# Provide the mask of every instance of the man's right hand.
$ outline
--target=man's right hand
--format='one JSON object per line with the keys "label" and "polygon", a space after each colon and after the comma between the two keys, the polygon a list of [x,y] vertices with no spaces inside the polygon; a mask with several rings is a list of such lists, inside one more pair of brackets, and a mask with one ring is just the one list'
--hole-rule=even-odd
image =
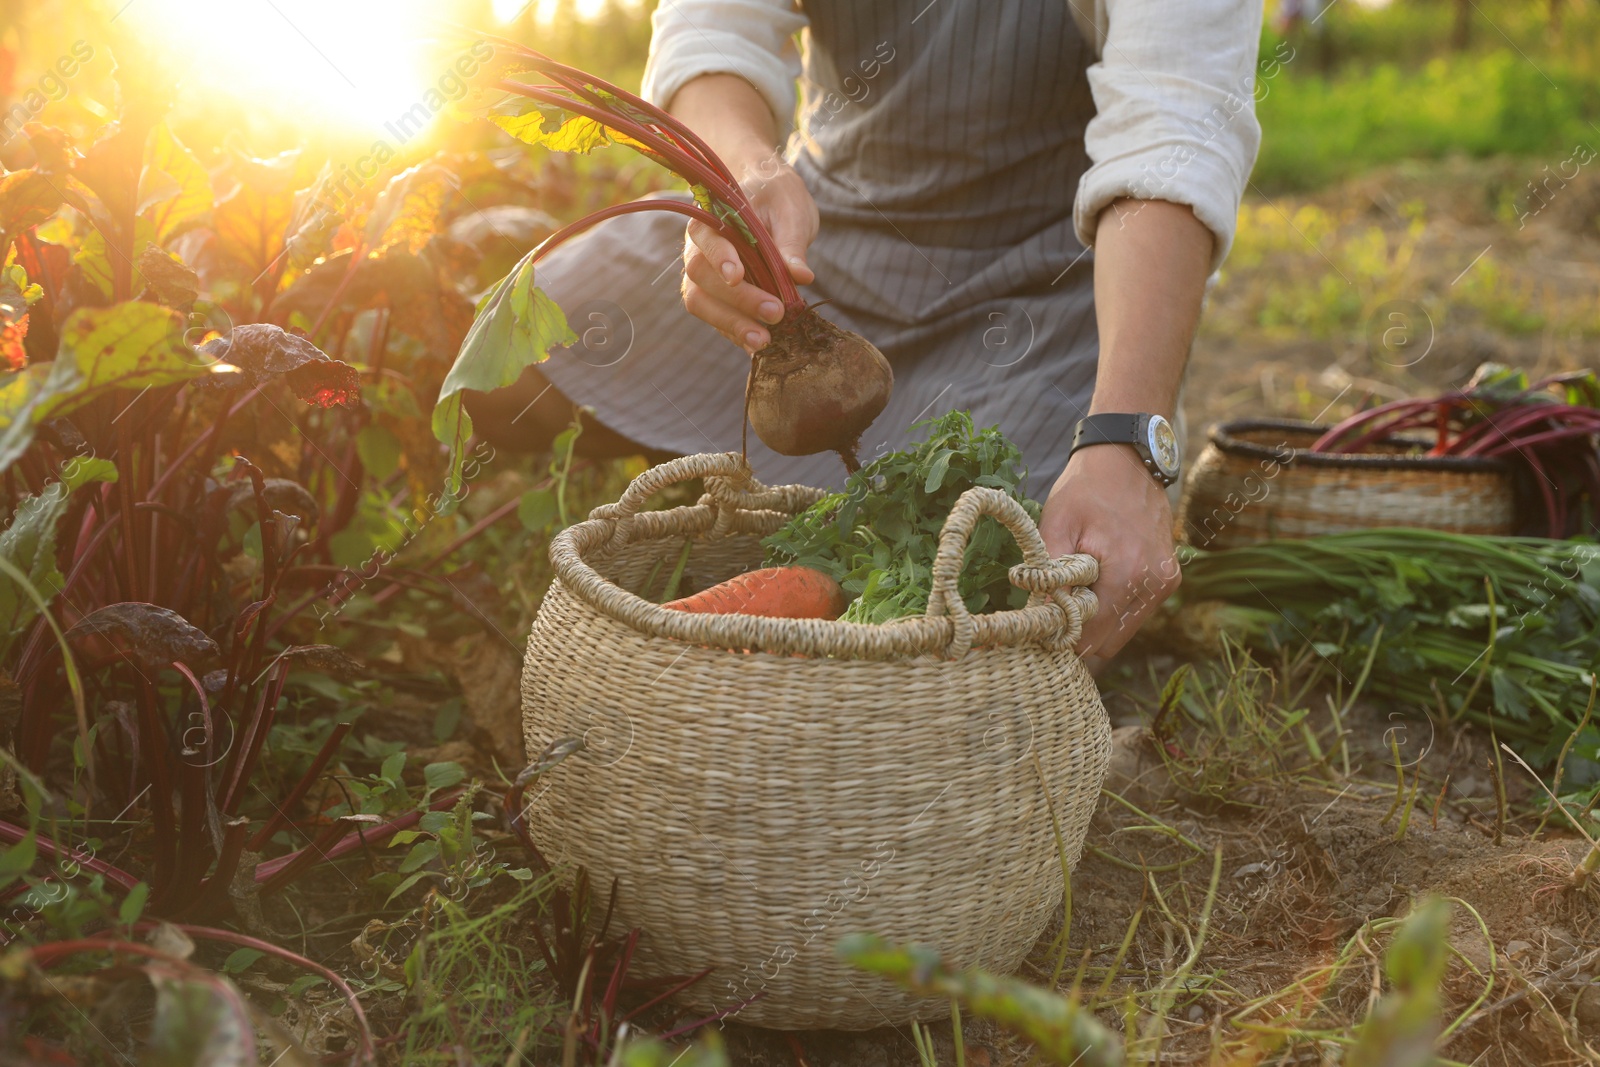
{"label": "man's right hand", "polygon": [[[691,80],[675,94],[668,109],[704,139],[732,171],[774,239],[795,283],[804,285],[815,279],[806,261],[806,251],[818,232],[818,209],[803,181],[776,150],[776,125],[766,100],[748,83],[734,75],[712,74]],[[683,298],[686,308],[741,348],[753,353],[771,341],[768,327],[782,320],[782,300],[750,283],[734,243],[700,222],[689,223],[684,248]]]}

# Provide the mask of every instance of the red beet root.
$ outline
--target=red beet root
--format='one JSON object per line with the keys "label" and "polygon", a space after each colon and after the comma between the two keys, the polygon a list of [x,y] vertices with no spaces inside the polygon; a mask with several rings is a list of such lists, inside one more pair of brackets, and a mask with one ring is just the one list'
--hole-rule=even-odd
{"label": "red beet root", "polygon": [[862,337],[833,324],[809,309],[786,317],[772,329],[772,342],[753,355],[745,405],[749,422],[764,443],[779,454],[797,456],[835,450],[852,472],[860,465],[855,453],[862,433],[885,408],[892,390],[893,374],[886,357]]}

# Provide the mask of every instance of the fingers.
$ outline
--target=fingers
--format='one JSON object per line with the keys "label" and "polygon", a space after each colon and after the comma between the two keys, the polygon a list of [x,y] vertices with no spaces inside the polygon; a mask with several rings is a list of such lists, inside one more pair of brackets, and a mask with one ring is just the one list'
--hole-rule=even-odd
{"label": "fingers", "polygon": [[815,280],[815,275],[806,260],[807,249],[818,233],[819,213],[815,202],[797,174],[791,170],[786,173],[787,182],[781,186],[783,191],[770,206],[769,223],[774,240],[779,249],[781,257],[797,284],[809,284]]}
{"label": "fingers", "polygon": [[[768,327],[782,320],[783,302],[751,283],[735,243],[704,223],[695,220],[687,226],[683,296],[687,310],[751,353],[771,342]],[[806,259],[807,249],[817,233],[819,222],[818,208],[800,178],[792,169],[781,165],[745,184],[753,202],[777,245],[780,257],[796,284],[805,285],[816,279]]]}
{"label": "fingers", "polygon": [[1173,515],[1165,492],[1121,446],[1109,446],[1076,452],[1051,490],[1038,525],[1047,550],[1054,556],[1082,552],[1099,560],[1099,579],[1091,586],[1100,604],[1094,617],[1085,622],[1077,650],[1090,666],[1114,656],[1129,642],[1141,624],[1180,585],[1181,575],[1172,536]]}
{"label": "fingers", "polygon": [[718,302],[726,304],[750,320],[758,320],[754,325],[774,324],[781,319],[783,308],[778,298],[749,282],[742,281],[732,285],[728,285],[703,255],[691,253],[686,259],[685,272],[690,282]]}
{"label": "fingers", "polygon": [[[688,240],[726,284],[734,285],[744,278],[744,267],[732,242],[721,236],[701,221],[691,221],[687,228]],[[687,263],[692,251],[689,247],[685,249],[685,259]]]}
{"label": "fingers", "polygon": [[803,245],[797,249],[785,249],[780,244],[780,249],[791,276],[797,284],[804,285],[809,284],[815,280],[815,274],[805,261]]}
{"label": "fingers", "polygon": [[802,285],[809,284],[815,280],[815,275],[805,259],[808,247],[816,232],[815,206],[813,201],[809,206],[813,219],[808,228],[802,219],[799,223],[789,222],[774,222],[773,236],[783,260],[795,282]]}
{"label": "fingers", "polygon": [[1175,556],[1157,560],[1144,553],[1124,558],[1124,553],[1112,551],[1102,556],[1102,577],[1091,587],[1099,600],[1099,609],[1093,619],[1086,623],[1079,644],[1079,653],[1087,659],[1108,659],[1117,654],[1137,632],[1145,619],[1181,585],[1181,575]]}
{"label": "fingers", "polygon": [[770,343],[770,333],[767,326],[781,320],[784,308],[777,298],[745,280],[729,285],[723,275],[696,245],[686,248],[683,296],[686,308],[694,315],[711,325],[735,344],[752,352]]}

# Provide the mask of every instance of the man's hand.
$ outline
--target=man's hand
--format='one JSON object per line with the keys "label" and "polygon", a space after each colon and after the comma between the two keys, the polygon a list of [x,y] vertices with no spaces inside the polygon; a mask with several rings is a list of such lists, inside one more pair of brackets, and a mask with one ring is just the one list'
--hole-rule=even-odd
{"label": "man's hand", "polygon": [[1081,552],[1094,556],[1100,563],[1099,580],[1091,587],[1100,601],[1096,615],[1086,623],[1077,649],[1093,671],[1121,649],[1134,634],[1145,617],[1176,589],[1180,581],[1172,536],[1173,517],[1166,493],[1129,446],[1105,444],[1082,449],[1073,456],[1045,502],[1039,530],[1052,557]]}
{"label": "man's hand", "polygon": [[[734,75],[717,73],[693,78],[676,92],[666,109],[702,137],[734,175],[772,235],[795,282],[808,285],[815,277],[806,262],[806,251],[819,230],[818,208],[799,175],[784,161],[777,147],[779,128],[768,101],[749,83]],[[685,270],[682,291],[687,310],[751,353],[770,342],[768,326],[780,322],[785,309],[777,296],[763,291],[747,280],[734,244],[699,222],[688,225],[684,253]]]}
{"label": "man's hand", "polygon": [[[771,340],[767,326],[779,322],[785,312],[780,299],[746,280],[744,267],[733,243],[699,221],[688,223],[684,254],[683,300],[688,310],[750,353],[764,347]],[[799,284],[808,284],[815,278],[804,257],[819,228],[818,208],[800,177],[789,165],[774,155],[751,167],[740,183],[776,242],[792,277]]]}

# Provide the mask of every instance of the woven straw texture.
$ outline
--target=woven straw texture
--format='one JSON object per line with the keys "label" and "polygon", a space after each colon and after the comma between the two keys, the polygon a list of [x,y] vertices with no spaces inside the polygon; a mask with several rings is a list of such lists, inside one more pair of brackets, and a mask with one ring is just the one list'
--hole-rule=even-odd
{"label": "woven straw texture", "polygon": [[1368,452],[1356,454],[1314,453],[1306,450],[1327,428],[1288,420],[1247,420],[1212,426],[1209,443],[1197,460],[1186,483],[1178,515],[1179,537],[1197,548],[1226,549],[1274,538],[1302,538],[1373,527],[1409,527],[1480,535],[1511,534],[1516,528],[1514,479],[1509,467],[1498,460],[1455,457],[1426,457]]}
{"label": "woven straw texture", "polygon": [[[523,678],[526,745],[531,757],[564,738],[582,738],[585,746],[533,784],[525,811],[530,834],[552,864],[587,867],[597,888],[619,879],[616,924],[644,929],[635,967],[646,976],[716,970],[680,998],[706,1012],[736,1008],[739,1020],[768,1027],[864,1029],[949,1012],[945,1000],[924,1001],[839,962],[832,948],[853,931],[934,946],[956,965],[1014,971],[1062,899],[1063,881],[1053,811],[1068,862],[1075,865],[1110,757],[1110,729],[1097,689],[1071,648],[1095,604],[1087,587],[1098,571],[1089,556],[1050,559],[1027,513],[996,490],[969,490],[944,526],[928,615],[884,625],[673,613],[632,595],[659,562],[673,567],[687,539],[697,586],[759,566],[761,538],[821,495],[805,487],[762,488],[733,453],[685,457],[642,474],[620,500],[556,536],[550,550],[556,576],[532,628]],[[1011,580],[1031,593],[1025,608],[971,617],[953,592],[966,539],[982,514],[993,514],[1015,532],[1025,555]],[[695,506],[643,512],[643,501],[669,483],[704,476],[708,492]]]}

